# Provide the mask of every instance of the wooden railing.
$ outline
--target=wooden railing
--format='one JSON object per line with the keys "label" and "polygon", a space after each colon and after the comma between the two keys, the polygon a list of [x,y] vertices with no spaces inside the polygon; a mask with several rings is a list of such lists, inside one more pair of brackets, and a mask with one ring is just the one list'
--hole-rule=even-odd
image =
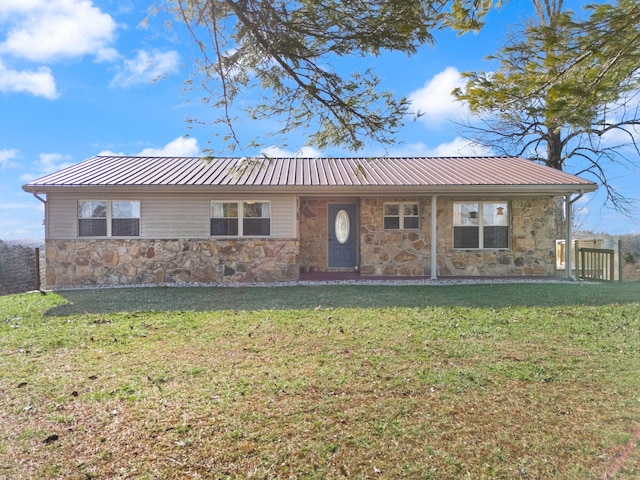
{"label": "wooden railing", "polygon": [[614,250],[607,249],[587,248],[578,248],[579,260],[579,266],[578,270],[580,279],[584,280],[605,281],[614,281],[614,260],[615,254]]}

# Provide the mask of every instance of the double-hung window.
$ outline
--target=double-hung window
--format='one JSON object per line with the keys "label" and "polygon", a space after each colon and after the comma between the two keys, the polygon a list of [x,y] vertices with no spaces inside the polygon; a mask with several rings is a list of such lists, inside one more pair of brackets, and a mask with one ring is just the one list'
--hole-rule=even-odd
{"label": "double-hung window", "polygon": [[111,236],[115,237],[132,236],[140,236],[140,201],[109,200],[82,200],[78,202],[78,237],[104,237]]}
{"label": "double-hung window", "polygon": [[419,229],[419,212],[418,203],[414,202],[399,202],[397,203],[384,203],[384,229],[387,230],[410,229]]}
{"label": "double-hung window", "polygon": [[211,213],[210,236],[269,236],[271,231],[270,227],[271,223],[271,206],[269,202],[253,201],[211,201]]}
{"label": "double-hung window", "polygon": [[503,249],[509,247],[509,212],[508,203],[474,202],[476,203],[454,203],[453,216],[454,249]]}

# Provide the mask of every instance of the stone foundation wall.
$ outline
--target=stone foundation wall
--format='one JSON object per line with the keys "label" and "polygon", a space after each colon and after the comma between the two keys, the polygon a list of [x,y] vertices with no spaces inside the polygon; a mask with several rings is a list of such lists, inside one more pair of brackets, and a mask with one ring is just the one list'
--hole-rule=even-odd
{"label": "stone foundation wall", "polygon": [[269,282],[297,280],[299,273],[299,243],[295,240],[267,239],[198,240],[143,240],[139,239],[123,240],[104,239],[100,240],[46,240],[46,288],[68,286],[97,285],[112,285],[201,282],[206,283]]}

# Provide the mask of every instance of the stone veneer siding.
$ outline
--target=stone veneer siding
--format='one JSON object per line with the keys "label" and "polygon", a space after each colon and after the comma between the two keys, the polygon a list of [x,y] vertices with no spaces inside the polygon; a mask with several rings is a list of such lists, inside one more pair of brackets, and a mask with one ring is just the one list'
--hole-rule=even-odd
{"label": "stone veneer siding", "polygon": [[300,247],[300,264],[302,268],[318,267],[319,271],[326,271],[328,263],[328,254],[327,250],[328,234],[328,201],[321,199],[302,199],[300,203],[300,209],[298,217],[299,223]]}
{"label": "stone veneer siding", "polygon": [[[511,243],[509,249],[453,250],[453,227],[452,223],[454,199],[450,197],[437,197],[438,276],[542,276],[555,274],[556,207],[554,198],[548,197],[502,199],[498,198],[486,199],[492,201],[509,201],[511,213]],[[431,238],[431,197],[402,197],[390,198],[362,198],[359,203],[360,259],[359,266],[361,275],[410,276],[430,276]],[[318,266],[321,271],[326,270],[327,262],[326,246],[328,233],[327,207],[329,202],[325,199],[306,199],[301,202],[299,218],[300,222],[300,257],[302,266]],[[402,202],[418,201],[420,208],[420,228],[415,230],[384,231],[383,223],[383,206],[385,202]],[[464,201],[479,201],[484,199],[477,198]]]}
{"label": "stone veneer siding", "polygon": [[267,239],[194,240],[185,239],[175,240],[113,239],[83,240],[46,240],[46,288],[67,286],[149,284],[166,283],[214,283],[291,281],[299,278],[298,244],[297,240]]}
{"label": "stone veneer siding", "polygon": [[[438,256],[439,276],[543,276],[555,274],[556,209],[554,197],[538,197],[513,199],[509,200],[511,212],[511,243],[509,249],[494,250],[490,249],[478,250],[454,250],[452,216],[454,199],[437,197],[438,236]],[[497,200],[492,197],[489,201]]]}
{"label": "stone veneer siding", "polygon": [[[382,199],[366,198],[361,200],[360,207],[360,255],[361,259],[360,268],[361,275],[410,276],[421,276],[426,274],[424,270],[430,267],[430,200],[411,198],[388,198]],[[389,202],[403,202],[419,202],[420,226],[418,230],[384,230],[383,204]]]}

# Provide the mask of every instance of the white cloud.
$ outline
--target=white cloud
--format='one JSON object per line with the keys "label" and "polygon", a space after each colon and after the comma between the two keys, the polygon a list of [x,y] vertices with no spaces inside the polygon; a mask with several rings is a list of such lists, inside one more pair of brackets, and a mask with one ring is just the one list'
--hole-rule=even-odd
{"label": "white cloud", "polygon": [[455,88],[464,86],[465,84],[458,70],[452,67],[448,67],[444,71],[439,73],[425,83],[424,87],[414,91],[409,94],[408,99],[411,103],[411,111],[415,114],[422,114],[420,120],[433,127],[440,126],[453,118],[457,119],[467,115],[468,110],[464,104],[455,100],[451,93]]}
{"label": "white cloud", "polygon": [[201,152],[196,139],[192,137],[184,137],[179,137],[159,149],[149,148],[144,149],[136,155],[141,156],[149,156],[158,157],[167,156],[171,157],[192,156],[199,156]]}
{"label": "white cloud", "polygon": [[0,43],[0,52],[36,62],[49,62],[64,58],[72,58],[93,55],[99,60],[112,60],[119,55],[110,45],[114,40],[117,26],[113,18],[96,7],[88,0],[2,0],[0,8],[0,19],[8,25],[6,38]]}
{"label": "white cloud", "polygon": [[161,52],[157,51],[149,52],[143,50],[139,50],[135,58],[124,61],[124,65],[119,72],[110,83],[110,87],[128,87],[137,84],[141,84],[152,83],[178,71],[179,59],[179,55],[177,51]]}
{"label": "white cloud", "polygon": [[321,152],[314,148],[309,146],[305,146],[299,149],[295,152],[288,151],[279,147],[275,146],[271,146],[261,150],[260,154],[266,155],[267,157],[278,158],[318,158],[323,156],[322,152]]}
{"label": "white cloud", "polygon": [[435,147],[430,147],[422,142],[404,145],[390,150],[379,156],[404,157],[438,157],[461,156],[494,156],[495,152],[488,148],[477,144],[472,141],[459,137],[457,137],[450,142],[440,144]]}
{"label": "white cloud", "polygon": [[24,71],[19,71],[6,68],[0,60],[0,92],[7,93],[15,92],[16,93],[29,93],[36,96],[40,96],[52,100],[58,98],[59,94],[57,90],[54,78],[49,67],[40,67],[36,70]]}
{"label": "white cloud", "polygon": [[[178,157],[199,156],[201,152],[196,138],[182,136],[184,137],[179,137],[160,148],[146,148],[137,153],[133,154],[133,156],[163,157]],[[115,152],[111,150],[103,150],[98,153],[98,156],[127,156],[131,154],[121,152]]]}
{"label": "white cloud", "polygon": [[445,156],[492,156],[496,154],[489,148],[478,144],[470,140],[459,137],[456,137],[452,142],[441,144],[429,151],[429,156],[436,156],[440,157]]}
{"label": "white cloud", "polygon": [[30,181],[43,176],[63,169],[73,165],[72,158],[70,155],[55,153],[41,153],[39,161],[35,167],[33,172],[23,174],[20,178],[24,181]]}
{"label": "white cloud", "polygon": [[9,168],[18,166],[16,162],[11,161],[16,158],[18,154],[18,149],[4,149],[0,151],[0,171]]}

